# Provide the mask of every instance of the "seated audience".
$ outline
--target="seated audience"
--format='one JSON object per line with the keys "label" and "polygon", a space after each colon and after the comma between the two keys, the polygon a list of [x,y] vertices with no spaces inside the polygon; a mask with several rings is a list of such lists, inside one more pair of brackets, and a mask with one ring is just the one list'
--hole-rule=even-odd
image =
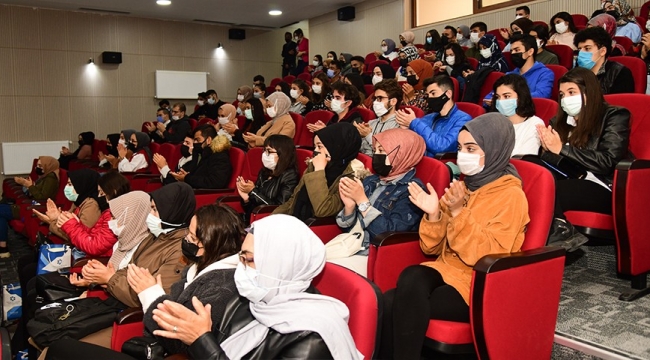
{"label": "seated audience", "polygon": [[311,99],[310,87],[305,81],[300,79],[295,79],[291,86],[290,94],[292,102],[292,104],[289,109],[289,111],[303,116],[307,113],[312,110],[313,106]]}
{"label": "seated audience", "polygon": [[572,16],[567,12],[563,11],[556,14],[552,17],[549,23],[550,27],[550,38],[547,44],[550,45],[565,45],[570,47],[574,50],[577,50],[574,40],[575,35],[578,31],[574,23]]}
{"label": "seated audience", "polygon": [[383,39],[380,45],[381,51],[376,51],[375,54],[378,60],[383,60],[391,63],[394,59],[398,57],[398,53],[396,50],[396,46],[395,42],[391,39]]}
{"label": "seated audience", "polygon": [[606,103],[594,73],[578,66],[559,79],[560,105],[557,116],[551,121],[552,125],[547,128],[537,126],[543,149],[541,159],[551,167],[562,169],[567,176],[560,176],[556,171],[552,171],[556,177],[555,218],[549,240],[550,244],[563,246],[569,251],[575,250],[587,241],[586,237],[578,232],[565,218],[564,212],[573,210],[612,214],[612,191],[613,177],[616,164],[627,157],[630,127],[630,113],[628,109],[612,106]]}
{"label": "seated audience", "polygon": [[[237,113],[237,108],[230,104],[223,104],[218,113],[219,116],[214,126],[217,131],[217,135],[225,136],[232,145],[247,151],[247,144],[244,139],[242,129],[239,129]],[[240,104],[244,107],[245,102]]]}
{"label": "seated audience", "polygon": [[332,60],[338,59],[338,56],[336,52],[334,51],[329,51],[326,56],[326,59],[331,61]]}
{"label": "seated audience", "polygon": [[349,257],[331,260],[332,262],[346,267],[364,276],[367,272],[367,258],[370,241],[381,233],[392,231],[416,231],[423,212],[409,200],[408,187],[410,183],[423,184],[416,176],[415,166],[421,161],[425,151],[425,145],[422,137],[409,130],[403,129],[392,129],[373,135],[374,151],[372,165],[374,174],[362,180],[343,177],[339,184],[339,193],[344,206],[335,219],[344,232],[349,232],[358,221],[363,230],[364,236],[360,249]]}
{"label": "seated audience", "polygon": [[283,93],[288,97],[290,98],[290,90],[291,88],[289,84],[283,81],[282,81],[278,83],[275,88],[275,92],[279,92]]}
{"label": "seated audience", "polygon": [[627,53],[626,49],[622,45],[618,44],[614,38],[616,35],[616,28],[617,24],[616,19],[612,16],[608,14],[600,14],[590,19],[586,27],[601,27],[606,30],[612,40],[612,48],[610,56],[625,56]]}
{"label": "seated audience", "polygon": [[246,124],[244,129],[239,129],[243,132],[247,132],[256,133],[267,121],[265,116],[264,107],[262,100],[257,98],[253,98],[244,103],[244,114],[247,119]]}
{"label": "seated audience", "polygon": [[168,109],[158,108],[156,118],[156,123],[151,122],[147,122],[143,124],[153,141],[162,143],[164,140],[160,135],[165,129],[167,125],[171,123],[171,114]]}
{"label": "seated audience", "polygon": [[[218,116],[218,110],[221,106],[225,104],[225,102],[219,99],[216,91],[212,89],[206,91],[207,99],[207,104],[205,117],[215,120]],[[174,113],[172,110],[172,116]]]}
{"label": "seated audience", "polygon": [[457,149],[457,142],[458,134],[461,129],[471,118],[469,115],[458,109],[453,100],[453,94],[454,90],[452,80],[446,75],[436,75],[435,77],[427,79],[424,83],[428,97],[427,101],[428,105],[429,113],[422,118],[416,118],[415,113],[408,108],[397,111],[396,120],[401,127],[411,129],[424,138],[426,146],[426,156],[434,157],[437,153],[450,152],[455,152]]}
{"label": "seated audience", "polygon": [[513,41],[513,36],[519,36],[526,35],[534,27],[534,23],[530,19],[523,17],[516,19],[510,24],[510,28],[505,31],[501,28],[500,32],[507,44],[503,50],[502,48],[502,52],[510,52]]}
{"label": "seated audience", "polygon": [[245,212],[245,217],[247,224],[254,208],[260,205],[280,205],[288,201],[297,185],[299,180],[299,176],[296,161],[296,153],[295,146],[292,139],[286,136],[277,134],[279,135],[272,135],[266,138],[262,155],[262,161],[263,167],[259,172],[255,183],[249,180],[245,180],[240,176],[237,180],[237,189],[238,193],[241,198],[241,205]]}
{"label": "seated audience", "polygon": [[520,6],[516,8],[516,19],[523,18],[531,19],[530,18],[530,10],[528,6]]}
{"label": "seated audience", "polygon": [[318,54],[316,55],[315,55],[312,61],[312,64],[308,67],[309,69],[309,73],[312,77],[318,72],[322,72],[323,70],[323,60],[322,55]]}
{"label": "seated audience", "polygon": [[537,25],[529,30],[528,35],[532,36],[536,39],[537,47],[537,54],[535,60],[545,65],[550,64],[559,65],[559,60],[557,55],[546,48],[549,38],[548,28],[544,25]]}
{"label": "seated audience", "polygon": [[[149,148],[150,139],[148,135],[142,132],[136,132],[131,135],[127,146],[122,145],[118,145],[117,169],[121,172],[128,172],[147,171],[151,160],[151,152]],[[128,158],[128,152],[132,153],[131,158]]]}
{"label": "seated audience", "polygon": [[465,85],[465,80],[463,73],[473,69],[467,60],[464,52],[459,44],[452,43],[445,46],[445,58],[435,63],[434,66],[434,71],[445,72],[451,77],[455,78],[459,83],[459,91],[463,93]]}
{"label": "seated audience", "polygon": [[242,136],[250,148],[255,147],[263,146],[266,137],[276,134],[281,134],[293,138],[295,134],[295,124],[288,112],[291,104],[290,98],[281,92],[276,92],[268,96],[266,103],[266,113],[271,120],[261,127],[256,133],[248,132]]}
{"label": "seated audience", "polygon": [[396,112],[400,105],[403,94],[401,88],[395,79],[385,79],[375,84],[374,98],[372,106],[373,110],[377,116],[377,118],[366,123],[353,123],[362,138],[362,142],[360,152],[370,156],[374,155],[374,150],[372,145],[374,136],[382,132],[400,127],[396,120]]}
{"label": "seated audience", "polygon": [[[130,139],[132,134],[135,134],[136,131],[132,129],[125,129],[118,134],[117,141],[114,141],[117,139],[109,137],[108,142],[112,144],[109,148],[107,143],[107,149],[110,153],[105,155],[100,152],[100,158],[99,167],[105,167],[114,169],[118,169],[118,160],[119,154],[118,150],[120,146],[126,148],[128,143],[127,139]],[[133,153],[127,149],[127,157],[130,158],[133,156]]]}
{"label": "seated audience", "polygon": [[496,81],[493,87],[494,99],[491,109],[492,112],[497,111],[508,118],[514,126],[515,132],[515,143],[512,155],[537,155],[541,144],[537,130],[538,125],[544,126],[544,121],[535,115],[535,107],[526,81],[522,76],[515,74],[507,74]]}
{"label": "seated audience", "polygon": [[465,55],[469,58],[475,58],[477,61],[482,59],[480,52],[479,44],[479,40],[485,36],[488,30],[487,25],[483,22],[474,22],[470,27],[470,41],[473,45],[468,48],[465,52]]}
{"label": "seated audience", "polygon": [[98,154],[99,162],[98,166],[111,168],[112,164],[108,160],[108,156],[113,156],[113,159],[116,159],[118,155],[117,148],[119,143],[120,135],[119,133],[107,134],[106,144],[107,154],[105,154],[100,150]]}
{"label": "seated audience", "polygon": [[207,106],[206,108],[207,100],[207,94],[204,92],[200,92],[199,94],[198,92],[197,104],[194,109],[194,112],[188,117],[197,120],[199,120],[205,117]]}
{"label": "seated audience", "polygon": [[263,102],[265,101],[265,98],[267,89],[266,84],[262,83],[260,84],[254,85],[253,90],[253,98],[257,99]]}
{"label": "seated audience", "polygon": [[416,59],[418,60],[411,61],[406,68],[407,78],[407,83],[402,85],[402,88],[404,95],[403,101],[405,105],[414,106],[419,108],[425,112],[429,110],[427,103],[427,94],[425,90],[424,81],[432,77],[433,75],[433,67],[426,60]]}
{"label": "seated audience", "polygon": [[363,122],[361,115],[355,110],[360,104],[360,94],[356,87],[344,82],[338,82],[333,84],[332,85],[332,100],[330,106],[332,111],[336,114],[326,123],[320,120],[313,124],[307,124],[307,129],[313,133],[326,127],[340,122],[355,123],[359,123]]}
{"label": "seated audience", "polygon": [[616,27],[615,36],[626,37],[632,40],[632,42],[636,44],[640,42],[643,34],[639,25],[637,24],[634,12],[626,0],[612,0],[612,1],[604,1],[602,5],[605,12],[615,18],[616,22]]}
{"label": "seated audience", "polygon": [[466,25],[461,25],[457,27],[457,34],[456,41],[458,45],[462,47],[469,48],[473,46],[473,44],[470,39],[470,28]]}
{"label": "seated audience", "polygon": [[289,214],[303,220],[313,217],[324,217],[336,215],[343,207],[338,191],[339,182],[342,177],[352,175],[356,169],[363,168],[363,164],[356,159],[361,143],[361,138],[357,129],[351,124],[343,122],[331,125],[315,132],[314,141],[314,155],[290,199],[273,211],[277,214]]}
{"label": "seated audience", "polygon": [[252,98],[253,91],[251,87],[245,85],[238,87],[237,94],[237,99],[233,104],[237,109],[236,111],[238,116],[243,114],[243,104],[247,101]]}
{"label": "seated audience", "polygon": [[363,81],[363,84],[371,84],[371,76],[370,76],[365,73],[366,71],[366,66],[364,57],[360,56],[353,56],[351,60],[352,74],[355,74],[360,75]]}
{"label": "seated audience", "polygon": [[583,30],[576,34],[574,41],[576,47],[580,50],[577,60],[577,67],[581,67],[592,71],[596,76],[599,82],[603,95],[621,93],[634,93],[634,79],[630,70],[622,64],[608,60],[612,50],[612,44],[611,39],[606,31],[600,27],[591,27]]}
{"label": "seated audience", "polygon": [[419,54],[419,50],[414,45],[415,38],[415,34],[411,31],[405,31],[399,35],[399,39],[401,46],[399,51],[404,53],[406,56],[406,61],[407,65],[410,62],[420,58]]}
{"label": "seated audience", "polygon": [[328,75],[324,73],[320,73],[315,76],[312,80],[312,84],[311,88],[312,92],[312,101],[313,105],[312,110],[329,110],[329,104],[331,103],[332,95],[331,87]]}
{"label": "seated audience", "polygon": [[339,60],[341,67],[341,75],[344,76],[348,74],[352,73],[352,68],[351,64],[352,54],[348,53],[343,53],[342,51],[339,56]]}
{"label": "seated audience", "polygon": [[428,62],[433,62],[443,57],[444,47],[448,41],[446,37],[445,38],[444,43],[441,36],[437,30],[433,29],[425,33],[425,38],[424,47],[421,49],[419,49],[420,54],[420,58]]}
{"label": "seated audience", "polygon": [[343,66],[340,61],[336,60],[331,60],[331,61],[326,72],[327,77],[329,78],[329,83],[333,84],[342,80],[342,70]]}
{"label": "seated audience", "polygon": [[173,144],[181,144],[186,134],[191,131],[191,127],[188,116],[186,114],[186,107],[184,103],[175,103],[172,107],[172,118],[170,122],[167,112],[166,116],[168,117],[163,116],[163,121],[158,121],[154,131],[148,127],[150,137],[156,142],[161,143],[167,142]]}
{"label": "seated audience", "polygon": [[373,70],[372,84],[375,85],[383,80],[396,79],[396,73],[394,69],[390,65],[386,64],[377,64]]}
{"label": "seated audience", "polygon": [[427,184],[428,193],[415,183],[409,183],[410,200],[425,213],[419,228],[421,250],[428,255],[437,255],[436,260],[408,267],[399,276],[396,289],[388,291],[385,296],[382,330],[382,358],[407,359],[419,359],[430,319],[464,322],[469,322],[470,287],[472,279],[472,268],[484,255],[519,252],[524,239],[526,227],[529,221],[527,200],[517,171],[509,162],[515,140],[515,134],[511,123],[502,114],[491,113],[480,116],[466,124],[458,136],[458,165],[465,176],[464,181],[453,181],[440,200],[431,185]]}
{"label": "seated audience", "polygon": [[504,73],[510,71],[507,63],[503,57],[502,52],[495,36],[490,34],[486,34],[480,39],[478,44],[481,57],[477,70],[489,67],[495,71]]}
{"label": "seated audience", "polygon": [[94,132],[83,132],[78,135],[78,143],[79,147],[74,152],[70,152],[69,147],[62,147],[58,161],[59,161],[59,167],[68,170],[68,165],[71,160],[92,160],[93,147],[95,136]]}
{"label": "seated audience", "polygon": [[264,84],[265,83],[265,79],[264,76],[258,74],[253,77],[253,85],[255,86],[260,84]]}
{"label": "seated audience", "polygon": [[[184,172],[188,173],[192,173],[196,165],[192,155],[194,147],[192,134],[188,133],[185,138],[183,143],[180,147],[181,156],[176,167],[173,172],[178,173]],[[153,161],[156,165],[161,175],[161,180],[164,185],[175,182],[177,180],[170,174],[172,171],[169,167],[167,160],[165,157],[158,153],[153,155]]]}
{"label": "seated audience", "polygon": [[164,108],[170,110],[171,110],[171,108],[169,100],[165,99],[159,101],[158,106],[160,108]]}
{"label": "seated audience", "polygon": [[217,135],[215,128],[210,125],[205,125],[197,128],[194,132],[194,143],[192,154],[196,157],[194,171],[188,172],[183,169],[178,172],[169,172],[175,180],[185,182],[195,189],[222,189],[226,187],[231,178],[232,168],[229,152],[231,144],[225,136],[221,135]]}
{"label": "seated audience", "polygon": [[359,95],[359,106],[363,107],[363,105],[366,99],[365,86],[363,79],[359,74],[352,73],[345,75],[343,81],[347,84],[354,86],[357,90]]}

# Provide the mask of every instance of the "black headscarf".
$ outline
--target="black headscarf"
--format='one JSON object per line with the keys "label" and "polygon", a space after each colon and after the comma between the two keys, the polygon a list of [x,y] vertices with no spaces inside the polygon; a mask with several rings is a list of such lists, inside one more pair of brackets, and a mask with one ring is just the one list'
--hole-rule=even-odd
{"label": "black headscarf", "polygon": [[76,158],[81,149],[84,145],[88,145],[92,147],[94,142],[95,136],[96,135],[92,132],[85,132],[78,134],[80,135],[82,139],[80,144],[76,151],[73,154],[75,158]]}
{"label": "black headscarf", "polygon": [[108,133],[107,138],[110,142],[110,146],[108,143],[107,146],[107,150],[109,154],[118,157],[119,155],[118,156],[117,146],[119,142],[120,135],[119,133],[115,133],[113,134],[109,134]]}
{"label": "black headscarf", "polygon": [[361,144],[361,137],[356,127],[349,123],[337,123],[326,127],[316,132],[314,136],[318,136],[330,155],[330,160],[327,164],[325,170],[328,186],[331,186],[334,182],[345,170],[351,161],[357,157]]}
{"label": "black headscarf", "polygon": [[97,200],[98,194],[98,181],[100,177],[99,173],[93,170],[86,168],[78,170],[72,171],[68,173],[69,178],[75,191],[78,195],[77,199],[74,203],[77,207],[88,198],[91,198]]}
{"label": "black headscarf", "polygon": [[[188,227],[195,210],[196,204],[194,193],[191,186],[183,182],[174,182],[163,187],[151,193],[150,195],[156,205],[160,218],[163,221],[162,226],[163,229],[172,228],[181,228]],[[174,226],[167,224],[174,224]]]}
{"label": "black headscarf", "polygon": [[515,132],[511,122],[503,115],[497,112],[492,112],[480,116],[468,122],[461,130],[468,130],[485,154],[485,165],[483,170],[477,174],[472,176],[466,176],[464,181],[467,187],[470,191],[474,191],[483,186],[505,175],[512,175],[521,179],[514,166],[510,163],[510,159],[515,143]]}
{"label": "black headscarf", "polygon": [[150,151],[149,145],[151,142],[151,138],[146,133],[142,132],[135,132],[135,135],[138,142],[138,144],[134,153],[135,153],[141,150],[144,150],[147,155],[147,161],[150,162],[152,158],[151,149]]}
{"label": "black headscarf", "polygon": [[[382,72],[382,80],[389,79],[395,79],[396,77],[396,73],[395,71],[390,65],[386,64],[378,64],[375,66],[380,68]],[[374,71],[374,69],[371,70]]]}

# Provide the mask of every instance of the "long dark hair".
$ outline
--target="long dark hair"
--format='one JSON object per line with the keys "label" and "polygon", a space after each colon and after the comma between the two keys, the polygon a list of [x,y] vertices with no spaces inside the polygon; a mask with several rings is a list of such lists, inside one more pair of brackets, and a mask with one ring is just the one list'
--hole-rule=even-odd
{"label": "long dark hair", "polygon": [[255,98],[251,98],[246,101],[250,104],[253,117],[253,120],[250,126],[248,131],[252,133],[256,133],[261,127],[265,125],[266,121],[263,104],[259,99]]}
{"label": "long dark hair", "polygon": [[[429,51],[436,51],[440,49],[441,48],[442,40],[440,33],[437,30],[433,29],[429,31],[425,34],[424,50]],[[432,38],[432,40],[431,44],[427,43],[426,40],[426,34],[430,34]]]}
{"label": "long dark hair", "polygon": [[[600,87],[600,83],[592,71],[581,67],[576,67],[568,72],[559,79],[559,84],[568,83],[575,83],[578,87],[583,97],[583,106],[578,116],[577,126],[575,128],[567,124],[566,120],[568,116],[561,106],[558,108],[558,112],[555,119],[554,126],[560,137],[562,143],[568,143],[572,146],[579,148],[586,146],[591,136],[599,136],[604,116],[607,106]],[[560,92],[558,102],[561,102],[563,96]]]}
{"label": "long dark hair", "polygon": [[278,157],[278,162],[275,168],[270,175],[276,177],[282,175],[285,171],[293,169],[297,171],[297,165],[295,145],[292,138],[280,134],[276,134],[265,138],[264,147],[268,146],[276,150]]}
{"label": "long dark hair", "polygon": [[572,17],[568,12],[559,12],[552,17],[549,23],[550,31],[550,35],[557,33],[555,29],[555,25],[554,21],[558,18],[559,18],[567,22],[568,22],[568,27],[570,32],[574,33],[574,34],[578,32],[577,27],[576,27]]}
{"label": "long dark hair", "polygon": [[[292,84],[297,86],[301,91],[302,89],[302,96],[304,96],[310,100],[311,102],[311,91],[310,87],[304,80],[300,79],[295,79]],[[298,99],[294,99],[290,97],[294,103]]]}
{"label": "long dark hair", "polygon": [[312,79],[319,79],[322,83],[321,93],[317,94],[312,92],[313,102],[317,104],[323,102],[328,94],[332,92],[331,91],[330,81],[326,74],[327,73],[322,72],[318,74]]}
{"label": "long dark hair", "polygon": [[130,192],[130,184],[127,178],[115,170],[109,171],[99,178],[98,184],[106,196],[106,200],[111,200],[129,192]]}
{"label": "long dark hair", "polygon": [[[496,81],[493,86],[493,92],[496,98],[497,88],[503,85],[510,87],[517,95],[517,105],[516,114],[522,117],[527,118],[535,115],[536,111],[527,82],[522,76],[515,74],[509,74],[503,76]],[[496,101],[492,101],[491,112],[497,111],[496,108]]]}
{"label": "long dark hair", "polygon": [[197,274],[211,264],[215,262],[237,253],[240,248],[244,234],[244,230],[242,221],[240,217],[233,209],[225,205],[214,204],[204,206],[198,209],[195,214],[196,220],[196,237],[204,247],[204,252],[197,264]]}
{"label": "long dark hair", "polygon": [[[444,50],[450,50],[454,53],[455,59],[455,64],[451,67],[458,67],[458,66],[463,64],[468,63],[466,55],[461,46],[457,43],[450,43],[445,46]],[[445,56],[446,58],[446,53]]]}

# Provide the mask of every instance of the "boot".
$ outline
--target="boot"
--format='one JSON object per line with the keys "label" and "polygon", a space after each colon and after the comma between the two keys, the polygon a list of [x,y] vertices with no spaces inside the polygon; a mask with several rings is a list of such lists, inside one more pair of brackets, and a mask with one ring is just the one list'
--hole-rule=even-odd
{"label": "boot", "polygon": [[552,231],[548,239],[547,244],[551,246],[559,246],[565,248],[567,252],[572,252],[578,249],[588,241],[588,238],[584,235],[575,230],[572,224],[565,220],[560,218],[555,218],[553,222]]}

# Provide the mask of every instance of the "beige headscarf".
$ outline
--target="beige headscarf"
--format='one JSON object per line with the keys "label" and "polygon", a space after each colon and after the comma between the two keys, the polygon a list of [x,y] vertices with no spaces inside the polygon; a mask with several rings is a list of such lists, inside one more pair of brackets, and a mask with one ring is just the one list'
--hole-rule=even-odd
{"label": "beige headscarf", "polygon": [[58,160],[53,157],[49,156],[41,156],[40,155],[39,160],[44,171],[43,176],[45,176],[52,172],[54,172],[58,179],[59,177],[60,179],[59,172],[59,164]]}
{"label": "beige headscarf", "polygon": [[128,252],[150,236],[154,236],[149,231],[146,222],[147,215],[151,212],[151,200],[150,195],[142,191],[133,191],[109,201],[109,207],[114,219],[117,219],[117,227],[124,227],[118,238],[118,246],[108,261],[118,270],[120,263],[125,257]]}
{"label": "beige headscarf", "polygon": [[232,123],[236,116],[236,107],[230,104],[225,104],[220,107],[223,111],[224,117],[228,117],[228,118]]}
{"label": "beige headscarf", "polygon": [[287,95],[282,92],[275,92],[267,97],[267,103],[274,103],[276,110],[276,116],[273,118],[275,119],[288,114],[289,109],[291,105],[291,101]]}
{"label": "beige headscarf", "polygon": [[250,86],[244,85],[245,86],[240,86],[238,89],[240,94],[244,96],[244,98],[243,102],[245,102],[251,99],[253,92]]}
{"label": "beige headscarf", "polygon": [[400,34],[400,36],[402,36],[407,43],[408,44],[413,44],[413,43],[415,40],[415,34],[411,31],[406,31]]}
{"label": "beige headscarf", "polygon": [[373,136],[373,142],[379,142],[387,154],[392,166],[391,172],[385,177],[379,177],[385,181],[390,181],[406,173],[412,169],[420,162],[426,151],[426,146],[423,138],[413,131],[405,129],[395,128],[377,134]]}

